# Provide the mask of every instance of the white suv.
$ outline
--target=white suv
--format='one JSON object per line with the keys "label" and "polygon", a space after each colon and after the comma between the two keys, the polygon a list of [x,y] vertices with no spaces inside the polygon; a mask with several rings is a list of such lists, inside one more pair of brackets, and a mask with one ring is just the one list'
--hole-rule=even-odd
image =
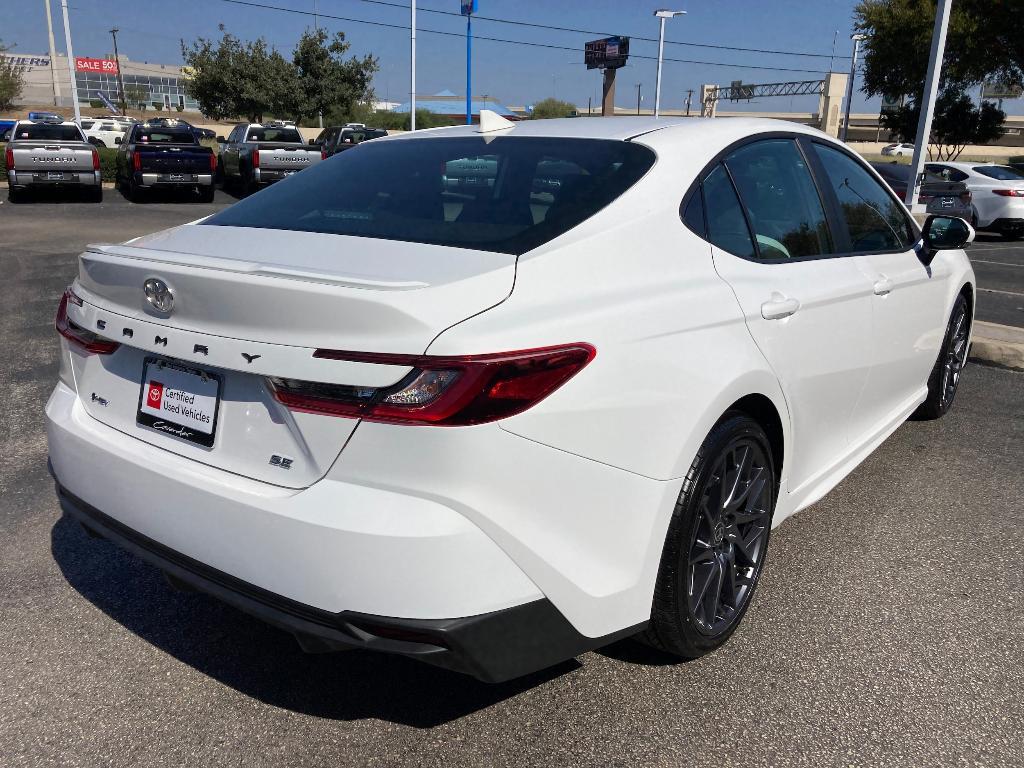
{"label": "white suv", "polygon": [[961,249],[974,233],[962,219],[933,217],[922,233],[883,180],[843,145],[811,128],[768,120],[565,119],[510,123],[485,113],[484,127],[464,126],[368,141],[196,223],[115,245],[90,246],[57,313],[62,348],[60,378],[47,406],[50,459],[65,512],[173,576],[290,631],[309,651],[358,647],[403,654],[493,681],[515,677],[633,633],[680,657],[696,657],[725,643],[747,609],[764,565],[771,527],[822,497],[914,412],[934,419],[950,408],[967,352],[975,295],[973,270]]}
{"label": "white suv", "polygon": [[126,131],[126,124],[106,119],[91,119],[83,118],[81,122],[81,128],[88,142],[98,147],[114,148],[122,142]]}

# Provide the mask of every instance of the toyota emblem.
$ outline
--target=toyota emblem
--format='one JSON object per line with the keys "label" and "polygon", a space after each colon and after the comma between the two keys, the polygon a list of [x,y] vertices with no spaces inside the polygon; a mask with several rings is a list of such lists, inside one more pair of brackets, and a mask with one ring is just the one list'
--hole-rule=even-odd
{"label": "toyota emblem", "polygon": [[145,281],[143,288],[148,302],[158,311],[164,313],[168,313],[173,309],[174,299],[173,294],[165,282],[156,278],[150,278]]}

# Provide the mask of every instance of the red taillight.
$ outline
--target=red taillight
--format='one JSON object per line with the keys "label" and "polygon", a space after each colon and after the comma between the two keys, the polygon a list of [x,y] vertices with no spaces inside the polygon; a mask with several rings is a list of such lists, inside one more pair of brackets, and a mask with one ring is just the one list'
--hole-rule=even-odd
{"label": "red taillight", "polygon": [[134,151],[132,153],[132,166],[134,171],[142,171],[141,162],[141,156],[138,152]]}
{"label": "red taillight", "polygon": [[210,164],[210,171],[215,174],[217,169],[217,155],[211,152],[209,166]]}
{"label": "red taillight", "polygon": [[9,146],[7,146],[5,152],[5,164],[6,170],[15,170],[14,156],[13,149]]}
{"label": "red taillight", "polygon": [[495,354],[454,357],[375,354],[319,349],[313,354],[316,358],[405,366],[414,368],[401,382],[390,387],[377,389],[276,378],[270,380],[276,399],[294,410],[392,423],[449,426],[480,424],[512,416],[535,405],[569,380],[594,358],[596,351],[590,344],[578,343],[564,346]]}
{"label": "red taillight", "polygon": [[260,165],[260,160],[259,151],[260,150],[256,149],[252,151],[252,167],[257,169]]}
{"label": "red taillight", "polygon": [[55,327],[59,334],[88,353],[103,354],[110,354],[117,350],[120,344],[102,338],[96,334],[76,324],[69,319],[67,309],[69,301],[78,306],[82,306],[82,300],[68,288],[63,294],[60,301],[55,321]]}
{"label": "red taillight", "polygon": [[1024,189],[993,189],[994,194],[1002,196],[1011,197],[1024,197]]}
{"label": "red taillight", "polygon": [[100,171],[100,160],[97,148],[92,148],[92,153],[93,171]]}

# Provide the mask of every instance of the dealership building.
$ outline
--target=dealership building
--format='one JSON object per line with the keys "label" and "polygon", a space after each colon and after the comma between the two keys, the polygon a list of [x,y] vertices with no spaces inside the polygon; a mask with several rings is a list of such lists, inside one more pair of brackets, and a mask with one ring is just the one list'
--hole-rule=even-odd
{"label": "dealership building", "polygon": [[[101,100],[101,93],[116,104],[118,100],[118,73],[122,78],[128,94],[140,87],[147,95],[144,101],[152,107],[159,103],[163,109],[173,111],[179,108],[189,111],[199,111],[198,104],[185,93],[183,72],[180,66],[137,62],[121,54],[115,63],[112,56],[103,58],[75,57],[75,83],[74,94],[81,105]],[[66,55],[57,56],[7,53],[2,56],[12,60],[24,75],[24,88],[18,101],[22,104],[72,106],[71,78]]]}

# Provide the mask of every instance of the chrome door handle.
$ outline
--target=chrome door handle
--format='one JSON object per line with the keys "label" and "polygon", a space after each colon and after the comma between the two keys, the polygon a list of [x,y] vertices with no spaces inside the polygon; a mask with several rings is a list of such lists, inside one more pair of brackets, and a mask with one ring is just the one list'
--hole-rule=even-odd
{"label": "chrome door handle", "polygon": [[800,307],[800,302],[796,299],[783,297],[781,294],[775,293],[770,300],[762,303],[761,308],[762,317],[767,320],[783,319],[796,313]]}
{"label": "chrome door handle", "polygon": [[875,295],[882,296],[888,295],[893,290],[893,284],[891,280],[884,276],[882,276],[873,284],[873,291]]}

